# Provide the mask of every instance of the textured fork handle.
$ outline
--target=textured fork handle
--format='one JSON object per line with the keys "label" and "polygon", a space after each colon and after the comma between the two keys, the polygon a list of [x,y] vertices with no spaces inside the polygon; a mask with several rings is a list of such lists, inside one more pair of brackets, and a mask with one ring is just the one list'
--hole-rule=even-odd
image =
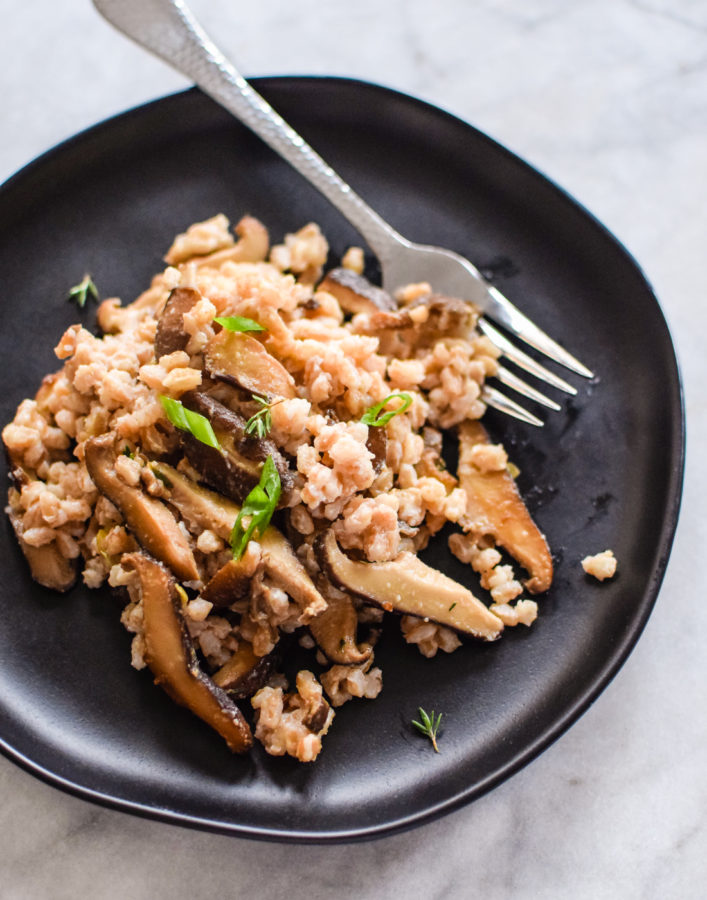
{"label": "textured fork handle", "polygon": [[356,227],[384,265],[393,245],[407,242],[358,196],[249,84],[207,36],[183,0],[93,0],[95,6],[108,21],[133,40],[191,79],[204,91],[252,130],[317,188]]}

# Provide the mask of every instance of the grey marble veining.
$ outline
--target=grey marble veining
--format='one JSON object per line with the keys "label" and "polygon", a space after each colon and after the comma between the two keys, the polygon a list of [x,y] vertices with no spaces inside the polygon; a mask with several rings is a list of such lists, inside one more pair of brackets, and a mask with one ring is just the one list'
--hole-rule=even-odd
{"label": "grey marble veining", "polygon": [[[49,787],[0,757],[0,898],[30,898],[262,897],[469,898],[699,898],[707,896],[707,609],[702,561],[707,540],[705,500],[707,438],[704,259],[707,242],[707,5],[701,0],[427,0],[338,2],[264,0],[252,7],[227,0],[194,0],[193,7],[247,73],[334,73],[377,81],[428,99],[478,126],[550,175],[610,227],[638,259],[657,291],[676,340],[686,389],[689,438],[685,496],[677,538],[658,604],[636,649],[613,683],[575,726],[530,766],[477,803],[412,832],[367,844],[325,847],[278,846],[197,833],[96,807]],[[113,33],[85,0],[4,2],[0,75],[0,180],[61,139],[113,113],[184,86],[181,78]]]}

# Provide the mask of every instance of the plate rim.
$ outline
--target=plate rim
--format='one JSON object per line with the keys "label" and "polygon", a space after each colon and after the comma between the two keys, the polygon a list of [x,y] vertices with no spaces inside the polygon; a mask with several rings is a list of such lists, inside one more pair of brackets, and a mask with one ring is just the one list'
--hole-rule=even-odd
{"label": "plate rim", "polygon": [[[535,740],[528,744],[501,768],[436,805],[369,827],[320,831],[281,829],[223,821],[138,802],[93,789],[53,772],[14,747],[0,735],[0,752],[21,768],[48,784],[69,794],[105,807],[170,824],[244,838],[302,844],[326,844],[356,842],[377,839],[416,827],[461,807],[482,796],[521,770],[564,734],[586,711],[606,688],[627,660],[639,639],[654,608],[666,572],[679,518],[684,481],[686,430],[684,387],[673,335],[658,298],[642,267],[622,242],[581,202],[541,170],[472,124],[441,106],[395,88],[362,79],[339,76],[297,74],[256,77],[250,80],[255,88],[267,92],[268,88],[286,84],[296,88],[298,84],[327,83],[396,97],[433,115],[469,129],[496,152],[505,155],[528,174],[544,182],[582,213],[586,221],[608,238],[643,282],[653,301],[666,337],[672,363],[670,391],[674,424],[668,444],[672,466],[666,492],[668,498],[656,551],[657,562],[646,589],[641,610],[601,668],[601,672],[566,711]],[[172,92],[111,115],[64,139],[32,159],[0,185],[0,197],[57,157],[119,121],[149,114],[156,107],[179,102],[192,93],[204,95],[196,86]]]}

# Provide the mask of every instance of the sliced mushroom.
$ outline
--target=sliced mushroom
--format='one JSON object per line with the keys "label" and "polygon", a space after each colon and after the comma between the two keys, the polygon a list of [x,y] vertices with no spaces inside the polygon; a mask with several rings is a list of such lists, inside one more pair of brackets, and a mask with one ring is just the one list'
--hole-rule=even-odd
{"label": "sliced mushroom", "polygon": [[274,668],[278,655],[276,650],[262,657],[256,656],[250,643],[243,640],[234,654],[213,676],[214,683],[233,697],[243,699],[252,696],[266,683]]}
{"label": "sliced mushroom", "polygon": [[303,719],[303,723],[312,733],[317,734],[322,731],[327,724],[330,715],[331,709],[330,705],[323,696],[315,708],[311,709]]}
{"label": "sliced mushroom", "polygon": [[250,728],[233,700],[200,669],[194,648],[186,628],[174,580],[161,564],[142,553],[134,553],[123,557],[123,566],[136,570],[142,600],[145,649],[145,659],[158,684],[177,702],[186,707],[219,733],[233,752],[244,753],[252,746],[253,739]]}
{"label": "sliced mushroom", "polygon": [[296,396],[294,379],[279,361],[267,351],[261,342],[247,333],[232,332],[224,328],[209,341],[204,351],[204,366],[207,373],[211,378],[231,384],[253,394],[269,398],[282,397],[290,399]]}
{"label": "sliced mushroom", "polygon": [[238,560],[232,559],[219,569],[209,581],[200,595],[202,599],[206,600],[218,608],[226,607],[247,596],[252,578],[252,571],[242,558]]}
{"label": "sliced mushroom", "polygon": [[[225,540],[229,539],[233,525],[240,511],[237,505],[215,493],[195,483],[167,464],[154,462],[152,468],[166,484],[168,492],[167,501],[176,507],[190,527],[208,528]],[[258,540],[263,556],[265,570],[271,580],[288,594],[302,609],[304,617],[316,616],[326,608],[326,602],[315,586],[284,535],[272,523]]]}
{"label": "sliced mushroom", "polygon": [[477,445],[490,443],[488,433],[478,421],[467,421],[459,427],[459,456],[458,473],[460,484],[467,494],[467,517],[471,520],[474,531],[482,535],[489,535],[528,571],[531,577],[525,584],[530,593],[544,592],[549,588],[553,578],[553,564],[548,545],[544,536],[533,521],[519,493],[514,480],[508,470],[482,472],[474,464],[473,448]]}
{"label": "sliced mushroom", "polygon": [[298,558],[284,535],[277,529],[270,525],[259,540],[264,558],[265,570],[271,581],[287,593],[302,610],[301,620],[304,625],[309,619],[318,615],[326,609],[327,603],[315,586],[303,565]]}
{"label": "sliced mushroom", "polygon": [[325,577],[317,580],[317,587],[326,599],[328,606],[324,611],[310,621],[309,629],[319,648],[331,662],[344,665],[359,664],[366,661],[371,655],[373,648],[369,645],[358,645],[356,641],[358,625],[358,619],[354,603],[350,596],[332,586]]}
{"label": "sliced mushroom", "polygon": [[[358,322],[355,330],[359,333],[381,335],[381,332],[402,332],[418,346],[429,346],[441,338],[453,336],[468,337],[475,324],[478,314],[476,308],[467,301],[440,295],[427,295],[416,300],[404,307],[390,311],[379,311],[372,314]],[[424,311],[416,313],[422,307]]]}
{"label": "sliced mushroom", "polygon": [[187,458],[193,467],[199,472],[205,483],[213,487],[217,487],[227,496],[240,503],[244,501],[248,494],[259,482],[263,463],[244,457],[235,450],[233,438],[227,433],[221,432],[215,428],[214,432],[222,450],[208,446],[189,434],[180,434],[181,443]]}
{"label": "sliced mushroom", "polygon": [[344,311],[352,314],[382,311],[397,311],[397,304],[394,298],[387,292],[380,288],[375,286],[364,277],[344,267],[330,270],[317,288],[331,294],[338,300],[339,304]]}
{"label": "sliced mushroom", "polygon": [[85,443],[85,462],[90,476],[98,488],[121,512],[129,529],[143,548],[154,557],[167,565],[182,581],[199,580],[199,572],[189,543],[169,509],[159,500],[150,496],[137,487],[128,485],[120,479],[115,470],[115,465],[118,453],[114,435],[108,434],[90,439]]}
{"label": "sliced mushroom", "polygon": [[379,474],[382,470],[386,461],[387,445],[387,437],[385,427],[381,427],[369,426],[366,446],[369,452],[373,454],[372,464],[375,474]]}
{"label": "sliced mushroom", "polygon": [[196,289],[179,287],[171,291],[158,321],[155,339],[155,357],[158,361],[162,356],[181,350],[185,351],[191,336],[184,330],[183,317],[202,297]]}
{"label": "sliced mushroom", "polygon": [[263,463],[270,455],[278,471],[282,490],[280,506],[288,501],[293,482],[293,477],[286,460],[273,441],[267,438],[258,438],[245,433],[246,422],[243,418],[206,393],[192,391],[181,396],[184,405],[209,419],[222,450],[210,447],[186,432],[180,432],[180,438],[189,462],[200,474],[206,483],[238,502],[242,502],[253,487],[259,483]]}
{"label": "sliced mushroom", "polygon": [[471,327],[475,325],[478,313],[476,308],[468,301],[443,295],[435,294],[423,297],[411,302],[407,308],[410,312],[419,307],[425,307],[428,313],[427,319],[419,326],[423,332],[431,332],[435,338],[440,335],[463,334]]}
{"label": "sliced mushroom", "polygon": [[75,584],[77,576],[77,561],[65,557],[54,542],[38,547],[28,544],[23,537],[23,527],[21,521],[14,513],[10,511],[9,518],[18,540],[21,549],[30,567],[33,579],[43,586],[61,592],[66,592]]}
{"label": "sliced mushroom", "polygon": [[191,530],[211,530],[224,540],[228,540],[233,526],[240,511],[240,507],[230,500],[196,483],[168,464],[161,462],[151,462],[151,468],[164,484],[167,490],[167,502],[176,508]]}
{"label": "sliced mushroom", "polygon": [[442,573],[426,565],[413,554],[404,552],[391,562],[369,563],[353,561],[340,550],[332,529],[328,529],[315,541],[315,551],[323,570],[336,585],[387,611],[394,611],[427,619],[487,641],[497,640],[503,629],[503,623],[469,591]]}

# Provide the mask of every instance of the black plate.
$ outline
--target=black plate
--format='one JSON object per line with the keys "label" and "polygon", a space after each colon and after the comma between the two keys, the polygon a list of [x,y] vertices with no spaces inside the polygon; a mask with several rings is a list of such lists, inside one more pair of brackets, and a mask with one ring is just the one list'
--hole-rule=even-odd
{"label": "black plate", "polygon": [[[298,77],[260,80],[257,87],[355,188],[407,237],[452,248],[471,258],[531,316],[600,374],[592,384],[575,377],[580,393],[540,431],[491,415],[489,425],[521,469],[520,484],[556,555],[557,574],[534,628],[509,630],[497,645],[471,645],[428,662],[390,628],[376,656],[384,671],[384,691],[376,702],[352,702],[343,707],[315,765],[265,757],[259,749],[246,759],[231,756],[221,739],[129,667],[129,637],[118,623],[118,607],[109,592],[77,589],[62,598],[33,584],[4,516],[0,646],[0,732],[6,754],[52,784],[105,804],[173,822],[253,836],[295,840],[342,840],[378,835],[422,822],[483,794],[532,759],[582,713],[622,665],[648,618],[665,569],[679,507],[683,459],[683,418],[680,383],[671,340],[656,299],[634,261],[601,225],[556,186],[472,127],[429,105],[379,87],[346,80]],[[0,190],[0,265],[2,296],[3,423],[57,363],[51,352],[65,326],[94,316],[65,302],[66,290],[90,270],[103,293],[133,300],[157,270],[172,236],[188,224],[222,210],[235,221],[247,210],[267,223],[275,239],[310,220],[320,222],[336,255],[358,239],[353,231],[323,199],[259,141],[194,89],[136,109],[75,137],[28,166]],[[578,560],[609,546],[617,553],[620,575],[602,586],[584,576]],[[444,712],[440,755],[409,726],[419,705]],[[440,549],[432,555],[450,574],[470,582],[469,571]]]}

